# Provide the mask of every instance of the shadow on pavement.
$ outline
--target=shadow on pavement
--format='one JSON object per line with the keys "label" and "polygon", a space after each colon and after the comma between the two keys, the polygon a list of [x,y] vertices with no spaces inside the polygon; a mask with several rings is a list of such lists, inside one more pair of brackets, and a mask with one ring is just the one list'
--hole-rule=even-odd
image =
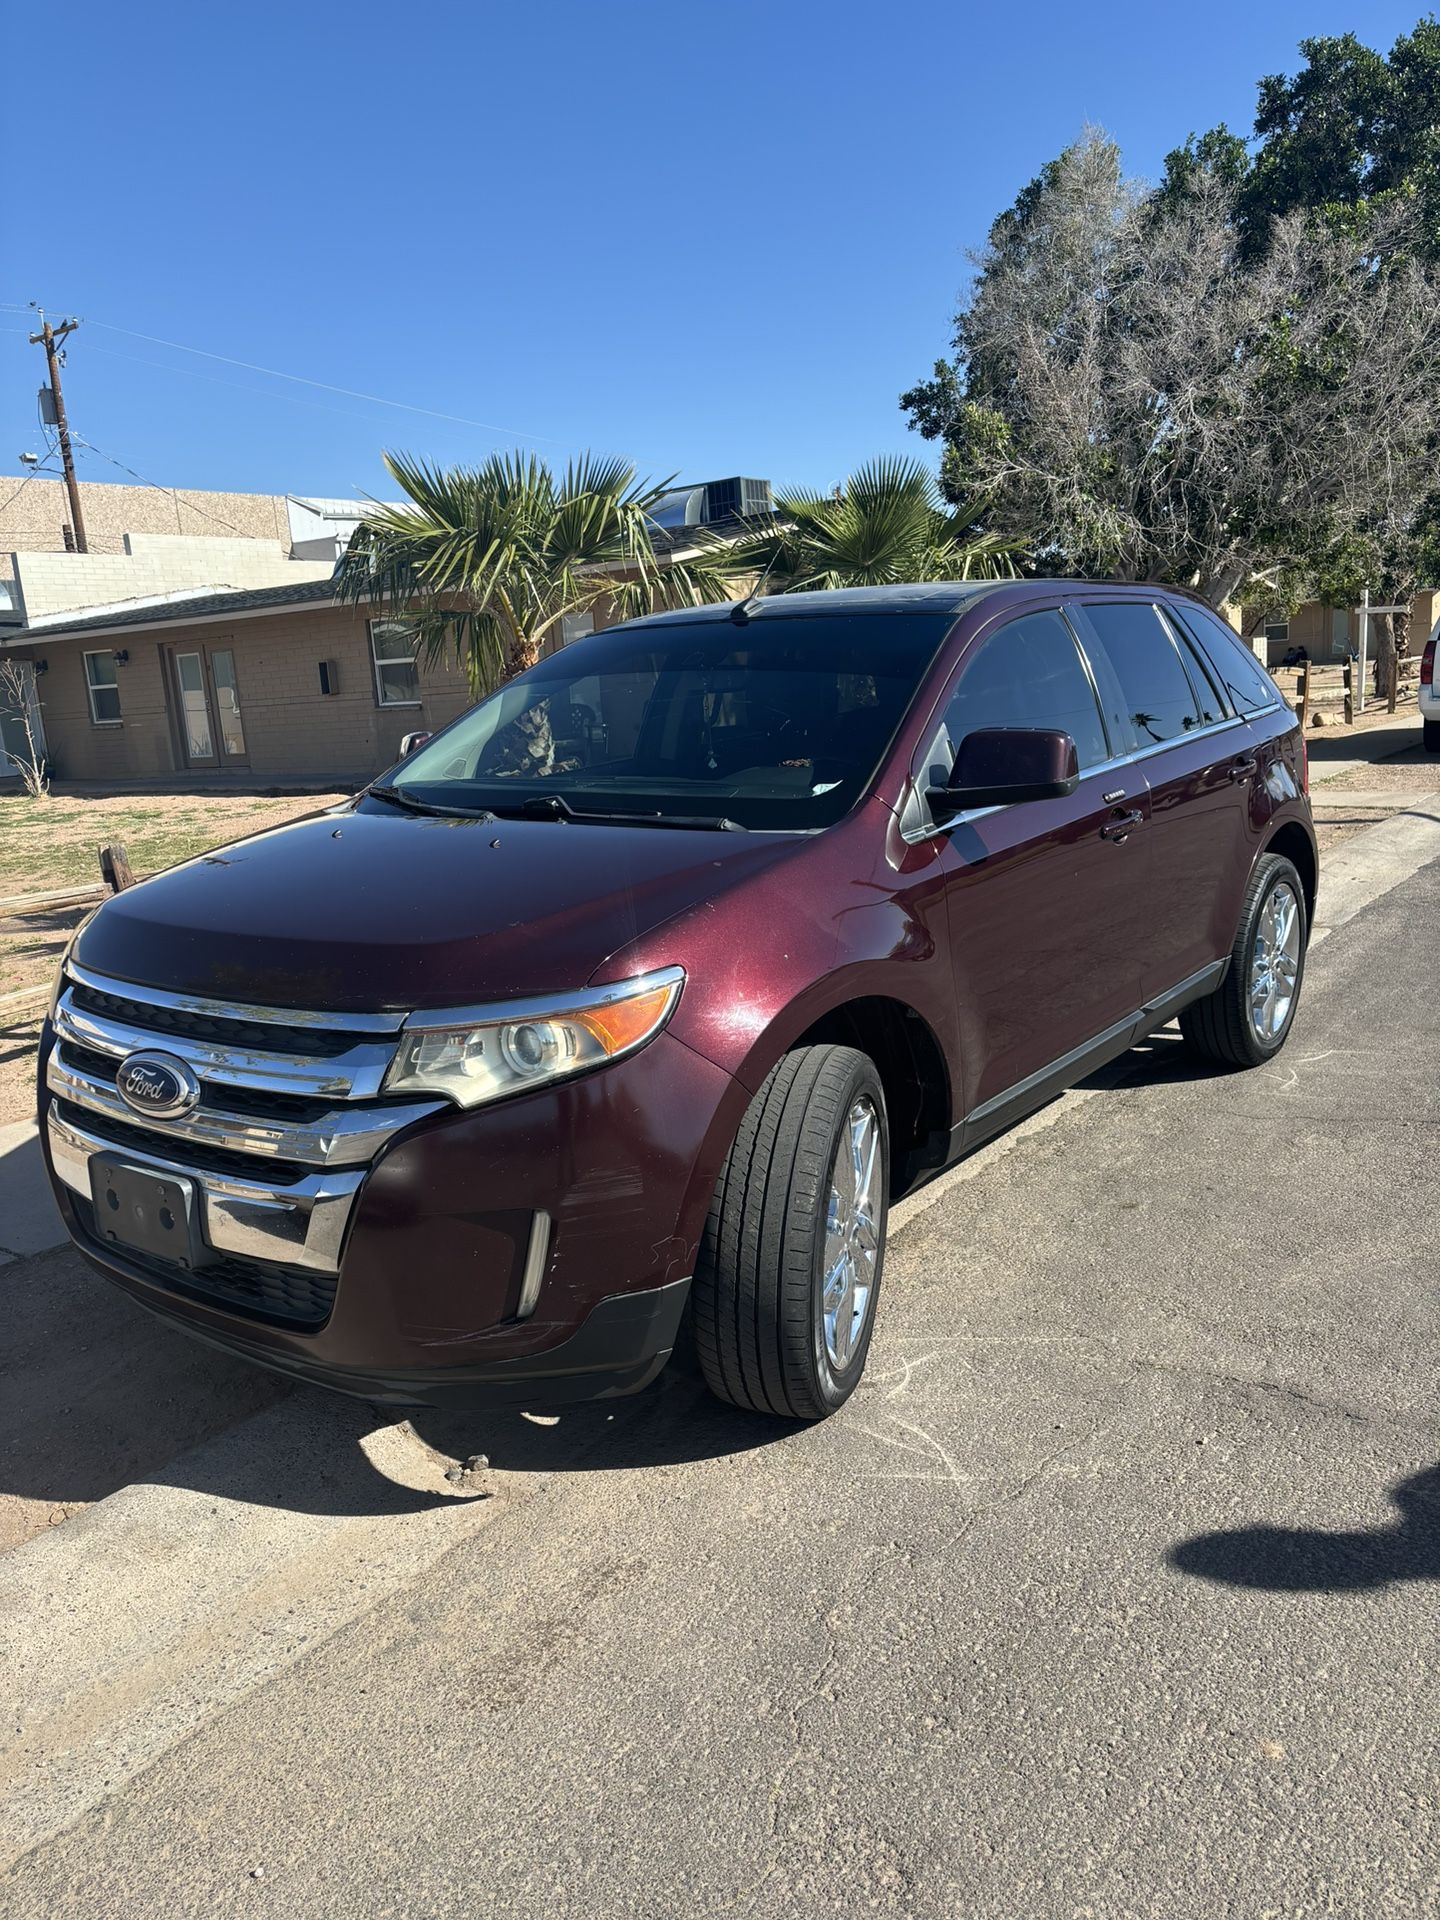
{"label": "shadow on pavement", "polygon": [[1253,1527],[1202,1535],[1175,1546],[1166,1557],[1177,1570],[1221,1584],[1279,1592],[1367,1590],[1406,1580],[1440,1580],[1440,1468],[1437,1464],[1399,1483],[1391,1493],[1401,1518],[1390,1528],[1359,1532]]}
{"label": "shadow on pavement", "polygon": [[1322,728],[1307,731],[1307,751],[1313,777],[1323,778],[1326,770],[1331,764],[1401,759],[1423,765],[1428,757],[1423,754],[1419,713],[1413,709],[1406,714],[1388,717],[1384,724],[1363,726],[1353,731],[1336,732]]}
{"label": "shadow on pavement", "polygon": [[794,1422],[745,1413],[718,1402],[683,1362],[676,1359],[653,1386],[632,1397],[544,1411],[468,1413],[413,1409],[408,1419],[416,1434],[434,1450],[460,1462],[482,1453],[496,1470],[525,1473],[625,1470],[679,1464],[749,1452],[794,1436],[800,1430]]}
{"label": "shadow on pavement", "polygon": [[[13,1547],[130,1484],[144,1481],[293,1512],[341,1516],[411,1513],[484,1493],[483,1469],[465,1465],[483,1454],[493,1470],[528,1474],[637,1468],[745,1452],[794,1433],[792,1425],[743,1415],[713,1400],[696,1377],[677,1362],[654,1386],[630,1398],[557,1409],[458,1413],[387,1408],[294,1384],[167,1327],[93,1274],[70,1248],[0,1265],[0,1306],[8,1327],[0,1354],[0,1551]],[[408,1451],[394,1431],[403,1421],[439,1461]],[[271,1415],[259,1425],[245,1423],[265,1408]]]}
{"label": "shadow on pavement", "polygon": [[1223,1077],[1233,1077],[1234,1069],[1206,1060],[1191,1052],[1177,1028],[1167,1026],[1077,1084],[1083,1090],[1113,1090],[1123,1086],[1162,1085],[1196,1082]]}

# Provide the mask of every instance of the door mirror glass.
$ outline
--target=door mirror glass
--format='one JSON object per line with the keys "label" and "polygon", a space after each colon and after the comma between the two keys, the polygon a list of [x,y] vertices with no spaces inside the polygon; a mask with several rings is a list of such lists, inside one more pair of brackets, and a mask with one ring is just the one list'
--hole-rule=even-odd
{"label": "door mirror glass", "polygon": [[1038,729],[996,728],[971,730],[961,741],[951,775],[944,787],[928,789],[931,808],[948,813],[963,809],[1006,805],[1024,801],[1064,797],[1074,792],[1079,782],[1078,754],[1074,740],[1067,732]]}
{"label": "door mirror glass", "polygon": [[400,757],[405,758],[412,754],[432,738],[431,731],[415,730],[403,735],[400,742]]}

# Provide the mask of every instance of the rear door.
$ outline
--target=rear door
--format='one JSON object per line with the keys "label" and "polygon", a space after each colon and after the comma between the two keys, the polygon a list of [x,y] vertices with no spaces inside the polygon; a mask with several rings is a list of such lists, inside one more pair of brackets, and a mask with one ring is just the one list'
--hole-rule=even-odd
{"label": "rear door", "polygon": [[1249,868],[1249,793],[1258,768],[1247,730],[1189,639],[1157,604],[1138,599],[1087,599],[1073,610],[1084,627],[1109,727],[1132,755],[1128,771],[1147,782],[1150,799],[1149,915],[1139,946],[1144,1001],[1155,1002],[1228,954],[1236,926],[1235,883]]}
{"label": "rear door", "polygon": [[948,918],[966,1077],[966,1107],[973,1134],[1003,1123],[1029,1083],[1119,1026],[1119,1050],[1140,1004],[1140,941],[1148,894],[1147,797],[1144,780],[1115,765],[1094,682],[1071,627],[1058,608],[1022,614],[982,636],[968,650],[940,705],[939,722],[914,771],[919,789],[944,783],[964,734],[982,726],[1063,728],[1076,742],[1082,779],[1073,796],[961,813],[947,826]]}

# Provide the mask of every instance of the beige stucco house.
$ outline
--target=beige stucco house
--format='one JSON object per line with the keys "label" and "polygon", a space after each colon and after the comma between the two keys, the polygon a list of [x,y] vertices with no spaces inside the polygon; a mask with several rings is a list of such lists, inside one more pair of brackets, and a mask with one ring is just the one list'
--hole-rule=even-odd
{"label": "beige stucco house", "polygon": [[[7,594],[0,594],[0,658],[22,663],[31,722],[58,779],[108,784],[173,782],[197,786],[238,779],[261,785],[361,785],[393,761],[406,732],[438,729],[473,700],[466,675],[453,661],[417,662],[406,625],[334,598],[333,567],[363,507],[357,502],[284,498],[270,512],[255,504],[248,535],[127,529],[114,537],[110,551],[80,555],[54,547],[12,554]],[[768,482],[733,481],[679,489],[663,503],[654,538],[661,562],[695,551],[691,528],[718,525],[768,495]],[[604,608],[567,619],[550,635],[552,647],[608,622]],[[21,746],[22,716],[0,698],[0,747]],[[107,495],[147,491],[107,487]]]}
{"label": "beige stucco house", "polygon": [[415,663],[404,628],[334,600],[329,577],[316,581],[194,597],[180,603],[91,616],[5,644],[4,653],[31,663],[47,750],[57,778],[107,783],[146,782],[181,775],[183,784],[209,785],[217,775],[241,776],[260,784],[361,784],[396,757],[403,733],[440,726],[461,712],[471,699],[464,674],[447,664],[430,667]]}
{"label": "beige stucco house", "polygon": [[[1267,613],[1258,607],[1245,609],[1241,632],[1255,643],[1257,652],[1271,668],[1279,664],[1291,649],[1303,647],[1316,664],[1338,663],[1361,649],[1361,618],[1359,609],[1327,607],[1317,600],[1306,601],[1287,616]],[[1440,605],[1440,589],[1430,588],[1417,594],[1411,606],[1410,648],[1415,653],[1430,632]],[[1368,650],[1372,657],[1375,644],[1373,622]]]}

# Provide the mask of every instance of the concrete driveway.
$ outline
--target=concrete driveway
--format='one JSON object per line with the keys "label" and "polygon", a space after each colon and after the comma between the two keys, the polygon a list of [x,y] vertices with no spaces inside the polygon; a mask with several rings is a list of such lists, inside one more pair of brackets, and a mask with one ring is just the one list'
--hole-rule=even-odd
{"label": "concrete driveway", "polygon": [[[103,1505],[14,1556],[9,1620],[70,1608],[77,1666],[102,1610],[62,1589],[92,1526],[89,1580],[146,1577],[158,1613],[184,1584],[186,1543],[224,1526],[239,1586],[250,1554],[273,1559],[241,1635],[208,1645],[203,1681],[171,1689],[164,1730],[131,1765],[126,1730],[167,1643],[153,1642],[122,1688],[113,1662],[50,1722],[40,1655],[16,1682],[17,1724],[30,1723],[36,1843],[0,1890],[6,1915],[490,1916],[965,1915],[1003,1920],[1440,1912],[1439,1580],[1440,1046],[1428,1007],[1440,934],[1440,865],[1429,864],[1314,949],[1302,1015],[1281,1062],[1248,1076],[1200,1075],[1164,1036],[1046,1123],[1000,1145],[909,1221],[891,1250],[870,1381],[843,1416],[801,1433],[727,1413],[684,1377],[607,1412],[416,1421],[437,1462],[488,1457],[450,1475],[459,1532],[441,1555],[387,1578],[374,1454],[362,1455],[355,1414],[300,1394],[167,1468],[146,1498],[186,1502],[173,1522],[137,1501],[123,1535],[105,1533]],[[284,1576],[288,1531],[315,1510],[372,1526],[358,1554],[335,1529],[301,1574]],[[67,1804],[55,1783],[107,1712],[106,1767]],[[226,1665],[256,1660],[266,1641],[284,1649],[227,1696]],[[314,1598],[343,1568],[351,1600],[338,1616]],[[442,1481],[393,1521],[413,1541]]]}

